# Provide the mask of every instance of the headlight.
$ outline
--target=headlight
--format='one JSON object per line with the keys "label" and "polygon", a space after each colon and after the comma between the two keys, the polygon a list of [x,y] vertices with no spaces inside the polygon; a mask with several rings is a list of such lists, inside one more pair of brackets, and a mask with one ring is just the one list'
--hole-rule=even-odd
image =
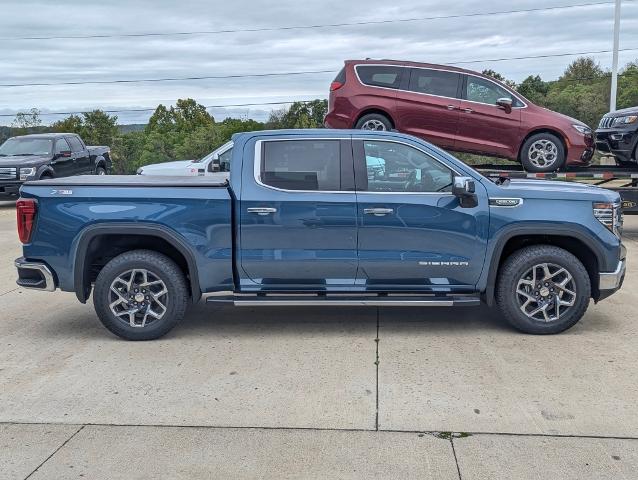
{"label": "headlight", "polygon": [[638,115],[630,115],[628,116],[624,116],[616,117],[614,120],[613,124],[614,126],[619,125],[623,125],[635,123],[638,119]]}
{"label": "headlight", "polygon": [[595,217],[607,228],[619,238],[621,237],[623,222],[623,217],[621,205],[617,203],[607,203],[597,202],[593,204],[593,212]]}
{"label": "headlight", "polygon": [[587,135],[592,133],[592,129],[586,126],[577,124],[573,124],[572,126],[578,131],[583,134]]}
{"label": "headlight", "polygon": [[35,175],[36,171],[36,167],[29,167],[27,168],[20,168],[20,180],[23,181],[27,179],[27,177]]}

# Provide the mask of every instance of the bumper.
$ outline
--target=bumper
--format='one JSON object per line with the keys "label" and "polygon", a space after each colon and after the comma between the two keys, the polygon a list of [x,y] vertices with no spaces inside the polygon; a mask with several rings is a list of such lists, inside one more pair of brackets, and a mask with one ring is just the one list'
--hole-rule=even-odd
{"label": "bumper", "polygon": [[621,288],[624,280],[626,268],[626,260],[621,258],[614,272],[599,272],[599,288],[600,294],[598,300],[601,300],[608,297]]}
{"label": "bumper", "polygon": [[23,182],[0,182],[0,196],[4,195],[7,196],[15,196],[19,195],[19,190]]}
{"label": "bumper", "polygon": [[30,262],[22,257],[15,260],[15,265],[18,272],[18,278],[16,282],[20,287],[31,289],[46,291],[54,291],[56,287],[55,279],[52,272],[46,264],[39,262]]}
{"label": "bumper", "polygon": [[612,155],[620,160],[628,162],[632,160],[632,155],[638,141],[638,133],[624,130],[614,130],[602,129],[596,131],[596,147],[600,152]]}

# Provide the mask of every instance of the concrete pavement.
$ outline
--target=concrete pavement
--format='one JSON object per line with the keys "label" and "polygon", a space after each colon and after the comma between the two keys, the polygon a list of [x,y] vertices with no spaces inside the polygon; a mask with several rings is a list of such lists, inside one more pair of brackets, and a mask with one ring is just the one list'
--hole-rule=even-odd
{"label": "concrete pavement", "polygon": [[537,337],[518,334],[490,309],[280,309],[193,308],[183,324],[159,342],[131,343],[118,340],[101,326],[90,305],[80,305],[72,294],[31,292],[15,288],[12,260],[20,254],[12,203],[0,203],[0,404],[0,479],[29,478],[332,478],[553,478],[629,478],[638,468],[638,388],[635,383],[638,331],[633,310],[638,303],[638,218],[626,218],[629,269],[624,290],[590,309],[580,324],[562,335]]}

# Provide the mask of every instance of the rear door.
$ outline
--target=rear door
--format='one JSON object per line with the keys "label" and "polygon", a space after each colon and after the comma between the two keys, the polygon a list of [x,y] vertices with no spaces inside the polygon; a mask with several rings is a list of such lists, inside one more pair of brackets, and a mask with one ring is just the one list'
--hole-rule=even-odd
{"label": "rear door", "polygon": [[[461,150],[512,157],[516,157],[519,143],[521,111],[525,104],[504,88],[488,79],[466,74],[463,89],[463,99],[461,103],[459,127],[455,147]],[[514,107],[508,113],[503,107],[497,106],[496,101],[500,98],[511,98]]]}
{"label": "rear door", "polygon": [[[291,136],[249,142],[244,150],[244,162],[242,173],[241,199],[239,203],[240,237],[239,257],[241,286],[243,290],[328,290],[351,289],[355,281],[357,266],[357,221],[351,141],[349,136],[341,138],[302,138]],[[254,166],[249,161],[254,155]]]}
{"label": "rear door", "polygon": [[73,175],[75,170],[75,160],[70,146],[65,138],[62,137],[55,140],[54,151],[54,158],[51,163],[56,177],[64,177]]}
{"label": "rear door", "polygon": [[453,178],[457,173],[414,143],[354,137],[353,142],[358,207],[359,229],[358,239],[359,271],[356,284],[365,285],[368,290],[451,291],[468,291],[474,288],[482,269],[486,251],[486,240],[489,217],[486,190],[479,181],[475,182],[479,206],[462,209],[458,199],[451,193]]}
{"label": "rear door", "polygon": [[90,156],[88,151],[84,144],[77,135],[72,135],[67,138],[69,142],[75,161],[75,170],[72,175],[93,174],[93,166],[90,160]]}
{"label": "rear door", "polygon": [[461,74],[454,72],[422,68],[410,68],[408,84],[397,94],[397,127],[399,131],[414,135],[432,142],[441,147],[454,147],[458,126],[460,101],[460,84]]}

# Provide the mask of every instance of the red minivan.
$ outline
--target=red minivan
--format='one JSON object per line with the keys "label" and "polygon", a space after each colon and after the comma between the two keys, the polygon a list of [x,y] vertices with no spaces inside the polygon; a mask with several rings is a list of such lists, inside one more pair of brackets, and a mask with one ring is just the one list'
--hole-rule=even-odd
{"label": "red minivan", "polygon": [[378,60],[348,60],[330,86],[329,107],[324,123],[327,128],[388,130],[393,129],[420,137],[446,149],[502,157],[521,162],[526,170],[534,172],[556,171],[566,166],[588,166],[595,150],[592,130],[582,122],[535,105],[501,82],[480,73],[448,66],[410,62]]}

